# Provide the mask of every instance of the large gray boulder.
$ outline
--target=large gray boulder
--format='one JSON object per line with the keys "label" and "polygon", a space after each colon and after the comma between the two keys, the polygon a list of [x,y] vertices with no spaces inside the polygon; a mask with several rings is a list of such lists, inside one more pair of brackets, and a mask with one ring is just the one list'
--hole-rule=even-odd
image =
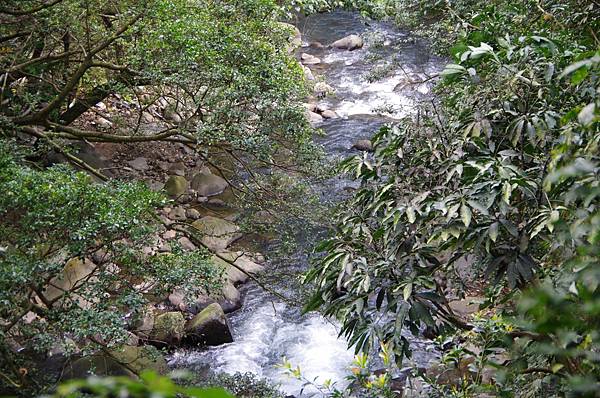
{"label": "large gray boulder", "polygon": [[249,279],[248,274],[255,274],[263,271],[264,267],[242,252],[221,252],[219,255],[229,261],[233,262],[234,266],[220,258],[216,256],[213,257],[213,261],[218,265],[222,266],[226,270],[225,273],[226,278],[233,284],[244,283]]}
{"label": "large gray boulder", "polygon": [[341,49],[345,49],[351,51],[362,48],[364,43],[361,37],[357,35],[353,34],[338,40],[330,45],[334,48]]}
{"label": "large gray boulder", "polygon": [[206,170],[204,170],[194,176],[191,183],[191,188],[197,192],[201,196],[208,197],[218,195],[222,193],[229,185],[226,180],[219,176],[213,174]]}
{"label": "large gray boulder", "polygon": [[238,289],[234,285],[233,283],[227,280],[223,285],[221,297],[218,301],[222,308],[225,313],[229,313],[237,310],[241,308],[242,304],[241,295]]}
{"label": "large gray boulder", "polygon": [[201,242],[210,249],[216,251],[222,251],[228,247],[232,243],[242,236],[239,226],[227,220],[211,216],[206,216],[192,223],[192,225],[201,236]]}
{"label": "large gray boulder", "polygon": [[219,304],[213,303],[206,307],[186,324],[184,342],[189,344],[198,345],[208,345],[213,346],[233,342],[233,337],[231,333],[228,320]]}
{"label": "large gray boulder", "polygon": [[127,162],[129,166],[138,171],[147,171],[150,167],[148,163],[146,158],[143,157],[139,157]]}

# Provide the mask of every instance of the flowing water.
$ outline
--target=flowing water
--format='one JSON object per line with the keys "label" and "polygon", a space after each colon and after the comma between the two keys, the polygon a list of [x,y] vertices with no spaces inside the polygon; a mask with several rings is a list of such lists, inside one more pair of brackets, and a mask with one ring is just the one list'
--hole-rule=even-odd
{"label": "flowing water", "polygon": [[[296,23],[303,34],[304,47],[299,50],[321,58],[322,63],[312,68],[317,78],[323,77],[325,82],[335,89],[335,94],[322,99],[317,103],[322,107],[336,111],[340,118],[326,120],[318,126],[326,133],[319,140],[331,157],[346,157],[356,153],[351,147],[359,139],[367,139],[383,124],[412,114],[417,102],[430,98],[430,83],[419,83],[439,71],[442,61],[429,56],[427,47],[408,32],[397,31],[392,25],[373,22],[366,23],[357,13],[333,12],[301,19]],[[240,373],[251,372],[281,385],[281,389],[289,394],[298,395],[303,384],[286,376],[278,366],[284,356],[293,364],[300,366],[305,377],[322,381],[330,378],[343,387],[354,352],[347,349],[346,340],[337,337],[338,329],[334,323],[316,314],[302,316],[299,309],[285,304],[250,282],[241,289],[244,299],[243,308],[229,315],[235,342],[205,350],[177,350],[170,358],[171,367],[182,367],[200,372],[208,369],[215,372]],[[312,42],[319,42],[326,45],[350,34],[358,34],[366,40],[363,49],[350,51],[308,46]],[[436,354],[427,343],[411,337],[413,344],[413,366],[425,367]],[[330,197],[336,197],[344,186],[352,184],[344,179],[325,187]],[[299,253],[292,271],[300,272],[307,267],[305,254]],[[281,285],[276,288],[284,293],[292,293],[289,286]]]}

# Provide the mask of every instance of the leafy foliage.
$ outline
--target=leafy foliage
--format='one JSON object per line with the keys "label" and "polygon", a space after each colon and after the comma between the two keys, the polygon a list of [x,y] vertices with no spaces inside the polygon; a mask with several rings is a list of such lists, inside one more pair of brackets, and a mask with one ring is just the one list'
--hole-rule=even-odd
{"label": "leafy foliage", "polygon": [[[85,140],[91,142],[117,142],[162,141],[182,143],[196,149],[201,159],[217,153],[240,167],[258,163],[262,167],[288,167],[299,164],[309,170],[321,154],[311,140],[311,131],[299,102],[305,91],[302,69],[289,53],[290,27],[277,21],[285,11],[274,1],[214,2],[198,2],[189,0],[99,1],[63,0],[49,3],[39,11],[36,5],[45,3],[10,0],[0,12],[0,38],[4,50],[0,54],[0,71],[5,77],[1,92],[0,113],[4,121],[3,134],[13,135],[18,131],[53,143],[55,149],[64,146],[63,139]],[[119,114],[108,114],[92,107],[109,96],[118,94],[124,110]],[[112,123],[106,130],[89,128],[85,122],[92,112]],[[148,116],[156,119],[150,127],[145,121]]]}
{"label": "leafy foliage", "polygon": [[[342,331],[358,351],[369,351],[380,340],[390,345],[399,364],[411,351],[404,329],[416,334],[426,326],[441,331],[454,328],[475,330],[475,326],[455,316],[447,302],[456,293],[486,289],[488,307],[514,326],[513,332],[502,331],[509,342],[499,339],[498,350],[516,350],[499,365],[507,370],[507,379],[488,388],[511,395],[536,375],[548,378],[558,395],[566,391],[578,396],[595,396],[599,381],[598,338],[600,331],[598,312],[598,192],[599,89],[597,40],[593,32],[598,30],[598,5],[589,0],[577,5],[570,1],[518,2],[499,1],[477,8],[470,2],[420,2],[447,12],[436,28],[453,27],[449,36],[456,41],[450,50],[452,61],[442,72],[438,92],[442,107],[422,110],[426,116],[382,128],[373,138],[375,153],[348,159],[341,168],[362,182],[362,187],[341,213],[335,235],[316,249],[324,253],[306,279],[316,282],[317,290],[306,310],[320,308],[344,321]],[[535,394],[535,387],[524,394]]]}
{"label": "leafy foliage", "polygon": [[317,391],[321,396],[325,396],[333,398],[360,397],[369,398],[395,398],[400,391],[394,390],[392,380],[393,375],[392,356],[385,345],[381,345],[379,356],[384,367],[377,372],[373,372],[371,368],[370,357],[366,354],[362,353],[356,354],[348,375],[346,378],[349,383],[345,388],[338,387],[335,382],[330,379],[325,380],[321,383],[317,381],[318,377],[312,380],[306,378],[302,373],[300,366],[293,366],[291,362],[284,358],[280,366],[284,371],[285,374],[303,382],[300,396],[306,391]]}
{"label": "leafy foliage", "polygon": [[24,369],[34,377],[37,369],[29,369],[28,356],[19,354],[15,347],[41,356],[51,349],[70,351],[76,344],[83,351],[103,347],[118,346],[129,338],[128,328],[133,324],[150,298],[169,294],[174,287],[181,287],[191,294],[201,291],[210,291],[219,287],[222,271],[211,263],[207,254],[201,251],[187,253],[179,252],[150,256],[144,254],[143,247],[158,225],[155,219],[155,208],[165,202],[159,194],[150,191],[142,184],[110,183],[102,185],[93,183],[89,175],[60,166],[39,170],[25,166],[6,150],[16,147],[3,144],[0,148],[0,189],[3,193],[0,202],[0,314],[2,321],[0,340],[3,381],[12,386],[25,388],[31,379],[20,380]]}
{"label": "leafy foliage", "polygon": [[221,388],[210,388],[182,387],[175,383],[170,379],[151,372],[143,372],[140,376],[140,380],[132,380],[131,378],[121,377],[101,378],[91,377],[86,380],[77,380],[68,382],[59,386],[56,393],[51,396],[51,398],[77,398],[82,396],[105,397],[112,397],[117,396],[125,398],[173,398],[177,397],[194,398],[231,398],[233,397]]}

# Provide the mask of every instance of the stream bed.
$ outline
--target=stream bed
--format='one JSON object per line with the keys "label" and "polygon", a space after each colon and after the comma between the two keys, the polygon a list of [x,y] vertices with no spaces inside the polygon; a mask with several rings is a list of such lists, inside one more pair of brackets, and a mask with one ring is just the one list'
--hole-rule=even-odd
{"label": "stream bed", "polygon": [[[390,24],[364,20],[358,13],[336,11],[299,19],[296,24],[302,33],[303,46],[298,53],[305,52],[320,58],[322,63],[310,66],[317,80],[322,80],[335,89],[335,93],[318,100],[317,106],[335,111],[340,117],[336,119],[327,119],[318,125],[326,133],[318,139],[331,158],[344,158],[360,152],[351,148],[357,140],[369,138],[381,125],[413,114],[416,102],[431,99],[429,82],[419,83],[440,71],[444,60],[430,56],[427,45],[407,32],[399,31]],[[253,373],[280,385],[285,393],[298,396],[302,387],[302,383],[285,375],[277,366],[285,356],[294,366],[299,365],[305,378],[321,381],[332,379],[342,388],[354,355],[344,339],[338,337],[338,328],[335,323],[317,314],[301,315],[299,308],[289,306],[251,282],[241,288],[244,299],[242,308],[229,315],[234,337],[233,343],[202,350],[178,350],[170,355],[169,364],[173,367],[184,368],[197,372]],[[424,367],[437,356],[430,343],[416,339],[411,336],[413,355],[410,365]],[[326,45],[351,34],[359,34],[365,41],[363,48],[351,51],[316,46],[314,41]],[[352,186],[352,182],[340,179],[319,189],[326,191],[328,197],[335,198],[347,186]],[[306,255],[298,253],[292,272],[299,273],[307,269]],[[282,283],[277,289],[283,293],[290,293],[290,287]],[[308,388],[301,396],[311,396],[316,394]]]}

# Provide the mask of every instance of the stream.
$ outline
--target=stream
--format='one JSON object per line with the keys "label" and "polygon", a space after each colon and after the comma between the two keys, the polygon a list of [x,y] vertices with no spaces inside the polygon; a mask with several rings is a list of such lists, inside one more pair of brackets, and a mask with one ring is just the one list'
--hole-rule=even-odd
{"label": "stream", "polygon": [[[427,45],[407,32],[398,30],[391,24],[364,20],[358,13],[337,11],[300,18],[296,24],[302,33],[303,45],[298,54],[305,52],[320,58],[322,63],[310,66],[317,80],[323,80],[335,89],[335,94],[320,99],[317,104],[321,107],[335,111],[340,117],[336,119],[327,119],[317,125],[325,134],[317,139],[325,148],[331,158],[342,158],[360,153],[351,147],[358,139],[368,139],[381,125],[412,114],[416,103],[431,98],[429,83],[417,83],[438,72],[443,65],[443,60],[430,56]],[[204,373],[209,369],[214,372],[241,373],[251,372],[278,384],[285,393],[298,396],[302,387],[302,383],[285,375],[277,366],[285,356],[294,366],[299,365],[304,377],[322,382],[330,378],[343,388],[354,354],[344,339],[338,337],[338,326],[317,314],[301,315],[300,309],[287,305],[251,282],[241,288],[244,299],[243,308],[229,315],[234,336],[234,343],[202,350],[177,350],[169,358],[170,366]],[[406,366],[426,367],[436,356],[431,344],[412,337],[413,358]],[[362,49],[351,51],[309,46],[314,41],[325,45],[351,34],[359,34],[366,42]],[[350,181],[340,179],[319,189],[328,191],[326,196],[339,197],[341,190],[353,185]],[[307,268],[306,256],[299,253],[291,271],[299,273]],[[290,287],[283,284],[276,289],[284,293],[289,292]],[[301,396],[313,396],[309,388]]]}

